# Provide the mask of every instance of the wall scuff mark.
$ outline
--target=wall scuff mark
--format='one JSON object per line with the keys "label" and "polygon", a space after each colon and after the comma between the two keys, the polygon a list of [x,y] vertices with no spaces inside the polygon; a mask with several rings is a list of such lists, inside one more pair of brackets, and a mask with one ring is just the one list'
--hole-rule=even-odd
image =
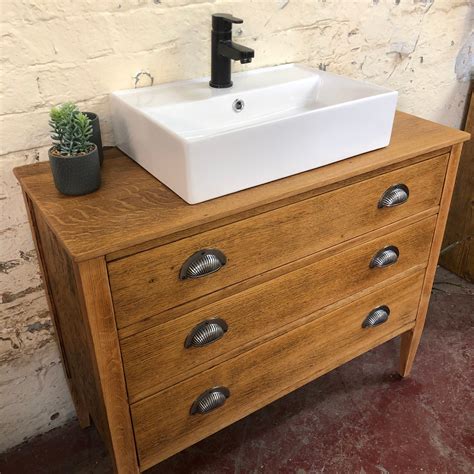
{"label": "wall scuff mark", "polygon": [[469,37],[459,52],[456,58],[455,67],[455,71],[457,80],[461,82],[466,82],[472,79],[474,75],[474,34],[472,31]]}

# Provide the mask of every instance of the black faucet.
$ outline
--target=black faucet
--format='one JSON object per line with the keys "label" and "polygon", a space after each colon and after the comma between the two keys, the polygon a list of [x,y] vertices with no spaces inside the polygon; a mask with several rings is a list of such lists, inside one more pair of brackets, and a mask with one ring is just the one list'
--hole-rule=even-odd
{"label": "black faucet", "polygon": [[243,19],[236,18],[229,14],[212,14],[212,21],[211,73],[210,86],[216,88],[227,88],[232,86],[231,75],[231,60],[239,60],[242,64],[246,63],[250,63],[254,55],[254,50],[238,44],[232,41],[232,23],[240,24],[243,23]]}

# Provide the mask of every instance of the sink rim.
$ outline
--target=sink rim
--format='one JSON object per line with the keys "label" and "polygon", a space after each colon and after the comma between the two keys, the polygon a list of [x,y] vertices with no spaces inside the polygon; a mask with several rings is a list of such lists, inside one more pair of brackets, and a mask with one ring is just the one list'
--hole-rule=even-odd
{"label": "sink rim", "polygon": [[[209,76],[177,81],[173,81],[144,88],[120,90],[110,94],[121,101],[123,105],[154,123],[158,127],[182,143],[195,143],[212,141],[213,138],[235,133],[243,130],[256,128],[275,123],[303,118],[308,115],[325,113],[325,111],[335,110],[364,102],[371,102],[385,96],[398,95],[398,91],[379,85],[326,71],[315,69],[300,63],[289,63],[280,65],[259,68],[234,73],[234,87],[226,89],[213,89],[208,86]],[[300,107],[294,107],[280,117],[270,116],[257,117],[249,122],[244,122],[221,129],[206,128],[203,133],[190,136],[181,131],[177,131],[163,121],[153,115],[149,110],[170,107],[177,105],[185,107],[192,107],[192,104],[197,102],[201,103],[224,97],[253,92],[264,89],[287,86],[294,82],[301,82],[319,78],[324,81],[324,77],[334,78],[365,86],[372,89],[372,94],[365,96],[319,107],[304,109]],[[126,98],[141,95],[151,95],[158,90],[166,93],[166,89],[179,88],[194,85],[204,85],[203,90],[210,95],[205,97],[176,101],[161,105],[154,105],[147,108],[130,103]],[[263,83],[249,86],[239,81],[239,78],[256,76],[275,71],[280,71],[294,68],[307,73],[307,75],[301,77],[268,84]]]}
{"label": "sink rim", "polygon": [[[206,85],[207,90],[213,94],[211,98],[229,95],[234,91],[244,91],[242,88],[242,83],[236,80],[231,88],[211,88],[209,85],[210,76],[200,76],[200,77],[160,83],[145,87],[122,89],[111,92],[110,94],[119,97],[127,95],[139,95],[149,93],[154,90],[161,89],[167,89],[176,86],[183,86],[189,84],[201,84]],[[291,62],[293,63],[284,63],[276,65],[262,67],[233,73],[234,78],[244,77],[258,75],[262,73],[295,68],[308,72],[307,78],[319,73],[325,75],[340,78],[362,84],[379,89],[381,93],[386,92],[398,92],[393,89],[377,84],[328,71],[324,71],[307,65],[303,63]],[[262,89],[272,87],[278,84],[265,85],[255,86],[251,89]],[[203,100],[209,100],[210,97],[206,97],[182,102],[185,103]],[[303,78],[295,79],[291,82],[302,80]]]}

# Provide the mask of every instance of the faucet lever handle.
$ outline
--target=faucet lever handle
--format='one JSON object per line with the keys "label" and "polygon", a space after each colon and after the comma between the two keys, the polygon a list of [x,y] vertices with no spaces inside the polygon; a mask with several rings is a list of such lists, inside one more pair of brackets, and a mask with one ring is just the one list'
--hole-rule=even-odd
{"label": "faucet lever handle", "polygon": [[212,29],[217,32],[226,32],[232,30],[232,24],[239,24],[244,23],[242,19],[235,17],[231,14],[221,13],[217,13],[212,15]]}

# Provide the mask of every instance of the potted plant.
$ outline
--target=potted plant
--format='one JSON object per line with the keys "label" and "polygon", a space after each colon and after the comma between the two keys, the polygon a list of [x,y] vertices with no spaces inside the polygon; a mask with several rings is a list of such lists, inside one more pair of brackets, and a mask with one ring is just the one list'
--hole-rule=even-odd
{"label": "potted plant", "polygon": [[82,195],[90,193],[98,189],[101,182],[99,156],[97,146],[90,141],[92,134],[92,127],[90,119],[78,110],[76,105],[68,102],[51,110],[50,115],[51,136],[53,140],[53,145],[49,151],[50,164],[56,188],[62,193],[68,195]]}
{"label": "potted plant", "polygon": [[100,164],[102,167],[104,156],[101,137],[100,123],[98,115],[92,112],[82,112],[90,119],[92,127],[92,133],[91,142],[97,146],[99,156]]}

